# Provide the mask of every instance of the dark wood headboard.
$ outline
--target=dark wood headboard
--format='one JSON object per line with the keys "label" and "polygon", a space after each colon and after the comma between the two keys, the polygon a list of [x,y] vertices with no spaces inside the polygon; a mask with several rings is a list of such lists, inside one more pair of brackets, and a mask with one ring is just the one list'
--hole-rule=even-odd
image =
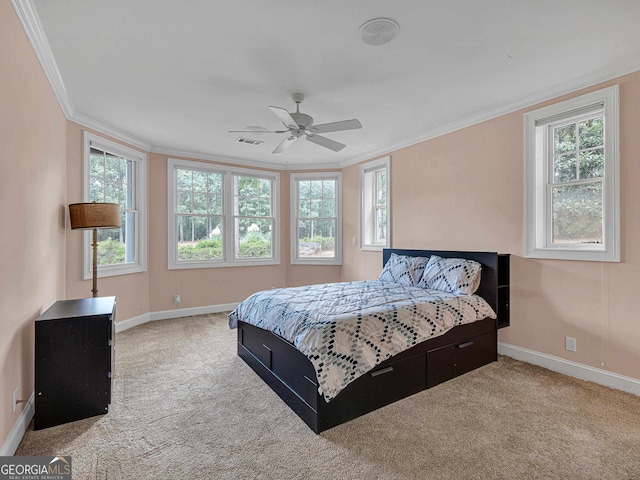
{"label": "dark wood headboard", "polygon": [[392,252],[393,254],[420,257],[428,257],[432,255],[436,255],[445,258],[461,258],[473,260],[482,265],[480,286],[475,293],[485,299],[494,311],[497,312],[497,305],[498,279],[497,275],[498,263],[498,252],[447,251],[431,250],[384,249],[383,250],[383,266],[386,264]]}

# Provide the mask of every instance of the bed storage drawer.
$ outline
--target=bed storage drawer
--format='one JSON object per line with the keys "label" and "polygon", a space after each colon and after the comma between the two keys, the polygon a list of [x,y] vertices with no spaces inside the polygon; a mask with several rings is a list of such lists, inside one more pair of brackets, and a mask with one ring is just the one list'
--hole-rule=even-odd
{"label": "bed storage drawer", "polygon": [[257,329],[253,329],[250,331],[244,328],[240,327],[239,332],[239,342],[255,357],[267,368],[271,370],[272,362],[272,342],[269,341],[273,334],[264,330]]}
{"label": "bed storage drawer", "polygon": [[361,396],[363,400],[367,400],[384,398],[387,402],[392,399],[399,399],[426,389],[426,368],[425,353],[398,360],[392,361],[385,361],[353,382],[357,386],[353,389],[363,392]]}
{"label": "bed storage drawer", "polygon": [[314,368],[295,347],[271,332],[256,327],[248,328],[244,325],[239,327],[239,343],[246,349],[282,382],[288,386],[294,394],[315,410],[317,407],[318,387]]}
{"label": "bed storage drawer", "polygon": [[427,389],[468,372],[497,359],[497,355],[495,337],[496,333],[493,331],[455,344],[449,345],[433,350],[427,352]]}
{"label": "bed storage drawer", "polygon": [[390,397],[395,397],[402,398],[425,389],[426,387],[426,377],[425,373],[426,366],[424,353],[388,364],[385,362],[363,376],[367,381],[370,392],[376,392],[380,394],[386,393]]}
{"label": "bed storage drawer", "polygon": [[306,403],[315,410],[317,410],[318,386],[316,379],[316,373],[310,362],[306,361],[300,361],[299,357],[304,356],[293,345],[283,342],[276,342],[273,346],[272,372],[276,375],[287,385]]}
{"label": "bed storage drawer", "polygon": [[420,353],[400,360],[386,361],[366,373],[350,384],[331,401],[327,403],[321,397],[318,401],[318,412],[319,416],[318,431],[322,431],[349,420],[426,389],[426,353]]}

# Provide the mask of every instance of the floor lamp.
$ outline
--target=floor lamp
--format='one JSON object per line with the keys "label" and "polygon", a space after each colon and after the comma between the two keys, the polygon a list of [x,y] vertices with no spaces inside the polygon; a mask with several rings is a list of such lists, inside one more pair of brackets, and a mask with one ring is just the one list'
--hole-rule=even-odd
{"label": "floor lamp", "polygon": [[71,229],[93,229],[93,241],[92,245],[93,253],[93,266],[92,270],[93,276],[93,285],[92,292],[94,297],[98,297],[97,280],[97,249],[98,245],[97,236],[97,229],[106,228],[119,228],[121,225],[119,205],[114,203],[93,203],[78,203],[69,205],[71,224]]}

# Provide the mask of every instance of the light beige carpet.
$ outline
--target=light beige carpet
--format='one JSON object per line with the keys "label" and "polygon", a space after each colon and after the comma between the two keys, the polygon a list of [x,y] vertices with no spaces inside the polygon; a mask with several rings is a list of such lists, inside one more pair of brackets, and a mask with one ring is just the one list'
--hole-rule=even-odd
{"label": "light beige carpet", "polygon": [[117,335],[117,358],[112,407],[106,415],[34,432],[29,428],[15,455],[72,455],[74,479],[535,479],[640,479],[640,397],[584,382],[507,358],[342,425],[316,436],[236,355],[235,330],[229,330],[225,315],[217,314],[148,323]]}

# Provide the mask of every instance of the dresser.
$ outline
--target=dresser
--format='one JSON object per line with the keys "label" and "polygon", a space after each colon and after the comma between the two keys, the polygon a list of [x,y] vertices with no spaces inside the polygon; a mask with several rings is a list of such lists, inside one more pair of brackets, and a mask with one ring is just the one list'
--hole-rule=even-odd
{"label": "dresser", "polygon": [[107,413],[111,402],[112,379],[115,359],[115,318],[116,298],[112,296],[59,301],[54,304],[35,321],[35,408],[34,429],[41,429],[101,414]]}

